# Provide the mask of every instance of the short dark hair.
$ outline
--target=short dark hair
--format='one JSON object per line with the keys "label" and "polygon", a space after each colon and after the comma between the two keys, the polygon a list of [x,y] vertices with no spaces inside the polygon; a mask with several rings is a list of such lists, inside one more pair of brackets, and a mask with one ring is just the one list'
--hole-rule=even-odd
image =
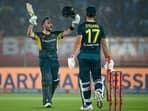
{"label": "short dark hair", "polygon": [[87,7],[86,11],[86,15],[89,17],[95,17],[96,15],[96,8],[92,6],[88,6],[90,7]]}
{"label": "short dark hair", "polygon": [[41,26],[42,25],[44,24],[46,20],[49,20],[49,17],[45,17],[41,22]]}

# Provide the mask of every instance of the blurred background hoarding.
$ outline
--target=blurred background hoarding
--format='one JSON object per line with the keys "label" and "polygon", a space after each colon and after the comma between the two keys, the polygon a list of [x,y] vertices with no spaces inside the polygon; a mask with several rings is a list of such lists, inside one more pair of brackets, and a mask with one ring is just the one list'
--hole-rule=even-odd
{"label": "blurred background hoarding", "polygon": [[[119,67],[148,67],[148,62],[147,64],[148,58],[148,37],[143,38],[141,37],[132,37],[132,38],[121,36],[123,37],[115,37],[117,38],[112,37],[108,39],[108,45],[110,48],[111,54],[115,62],[115,65]],[[36,44],[32,39],[25,37],[6,37],[1,39],[0,48],[0,66],[22,66],[20,67],[29,66],[38,66],[38,49]],[[60,41],[58,47],[58,51],[59,59],[61,66],[67,67],[67,58],[71,55],[76,37],[65,37],[64,39]],[[104,63],[104,57],[102,54],[102,66]]]}
{"label": "blurred background hoarding", "polygon": [[[0,68],[0,93],[5,93],[25,92],[36,92],[41,91],[41,78],[40,69],[37,67],[7,67],[3,68]],[[124,91],[124,92],[129,93],[129,92],[136,93],[148,93],[148,69],[146,68],[116,68],[114,69],[122,71],[122,83]],[[58,89],[59,92],[79,92],[78,77],[77,78],[79,69],[78,68],[70,69],[66,67],[61,67],[59,73],[60,81]],[[102,67],[102,76],[106,77],[106,72]]]}
{"label": "blurred background hoarding", "polygon": [[[96,18],[97,22],[103,26],[105,30],[108,42],[108,45],[111,52],[112,58],[114,59],[116,68],[123,72],[123,78],[124,88],[126,92],[148,92],[148,52],[148,7],[147,9],[148,4],[147,0],[83,0],[0,0],[0,92],[18,92],[23,90],[26,91],[31,88],[33,92],[40,90],[40,71],[38,65],[38,50],[36,45],[34,41],[26,36],[27,27],[29,24],[28,19],[29,17],[26,11],[25,7],[25,3],[28,2],[32,3],[34,9],[38,17],[38,25],[39,26],[35,27],[35,31],[40,31],[40,23],[42,19],[46,16],[50,16],[54,25],[54,30],[63,30],[71,25],[71,19],[64,18],[61,13],[61,11],[64,6],[73,6],[78,13],[80,14],[81,18],[81,23],[85,18],[85,11],[87,6],[95,6],[97,10],[97,14]],[[61,67],[59,72],[61,81],[58,91],[70,91],[74,90],[78,91],[77,82],[78,67],[72,70],[67,68],[67,59],[71,54],[71,53],[75,39],[76,31],[70,36],[65,38],[59,42],[58,54]],[[104,59],[103,54],[101,59],[102,63],[102,71],[103,69]],[[39,82],[36,85],[36,79]],[[106,71],[101,74],[105,75]]]}

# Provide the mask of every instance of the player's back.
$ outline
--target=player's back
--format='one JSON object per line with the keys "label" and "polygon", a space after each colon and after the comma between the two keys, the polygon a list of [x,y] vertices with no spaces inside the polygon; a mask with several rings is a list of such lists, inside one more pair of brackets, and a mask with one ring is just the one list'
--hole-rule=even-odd
{"label": "player's back", "polygon": [[82,39],[81,44],[80,52],[95,53],[100,53],[100,46],[101,38],[104,38],[105,37],[104,32],[101,26],[96,23],[94,20],[94,22],[90,21],[92,22],[88,21],[83,22],[80,26],[79,24],[78,30],[78,34],[81,34],[82,35]]}

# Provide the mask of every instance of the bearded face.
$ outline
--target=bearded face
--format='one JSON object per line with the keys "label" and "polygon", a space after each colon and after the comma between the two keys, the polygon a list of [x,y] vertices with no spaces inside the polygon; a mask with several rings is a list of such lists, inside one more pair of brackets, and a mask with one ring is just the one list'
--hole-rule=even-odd
{"label": "bearded face", "polygon": [[45,21],[43,25],[43,29],[45,29],[47,31],[52,31],[53,27],[53,24],[52,24],[50,19],[49,19],[45,20]]}

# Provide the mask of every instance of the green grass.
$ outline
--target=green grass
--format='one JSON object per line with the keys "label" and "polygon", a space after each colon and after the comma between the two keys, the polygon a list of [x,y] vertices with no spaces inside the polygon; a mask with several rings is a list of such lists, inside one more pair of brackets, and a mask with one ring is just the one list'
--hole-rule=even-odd
{"label": "green grass", "polygon": [[[80,111],[79,109],[81,105],[80,95],[78,94],[56,94],[53,101],[54,103],[54,104],[53,108],[49,109],[45,108],[42,107],[42,99],[41,94],[0,94],[0,111],[50,111]],[[136,95],[129,94],[124,96],[124,106],[123,111],[148,111],[148,95],[136,94],[138,95]],[[97,108],[96,107],[94,99],[93,101],[94,111],[108,111],[108,104],[105,100],[104,105],[104,106],[101,110]]]}

